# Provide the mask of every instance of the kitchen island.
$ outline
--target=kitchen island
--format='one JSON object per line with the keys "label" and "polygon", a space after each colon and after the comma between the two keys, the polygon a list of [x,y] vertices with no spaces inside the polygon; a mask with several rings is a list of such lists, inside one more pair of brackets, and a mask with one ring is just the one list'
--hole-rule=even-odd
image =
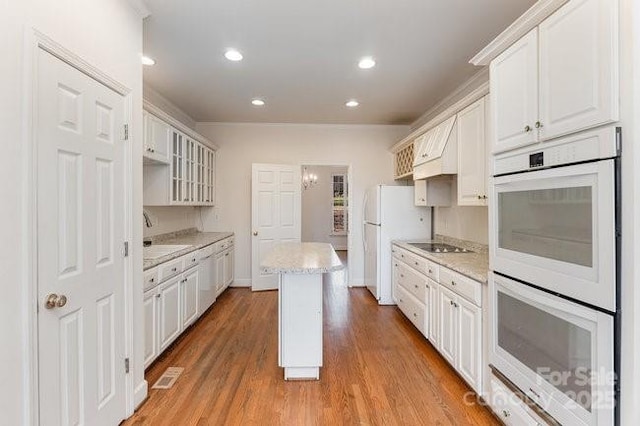
{"label": "kitchen island", "polygon": [[281,243],[268,252],[261,263],[262,272],[279,274],[279,358],[279,366],[284,368],[284,380],[319,379],[319,369],[322,365],[322,286],[329,273],[341,270],[343,266],[331,245],[324,243]]}

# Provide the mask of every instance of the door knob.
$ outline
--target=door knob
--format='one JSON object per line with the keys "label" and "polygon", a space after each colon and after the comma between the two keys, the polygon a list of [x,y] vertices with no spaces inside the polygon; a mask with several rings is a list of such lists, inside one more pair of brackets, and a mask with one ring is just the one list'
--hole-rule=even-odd
{"label": "door knob", "polygon": [[258,236],[258,231],[254,231],[253,234],[253,236]]}
{"label": "door knob", "polygon": [[56,307],[62,307],[66,305],[67,301],[67,297],[63,295],[51,294],[49,294],[45,299],[45,307],[48,309],[52,309]]}

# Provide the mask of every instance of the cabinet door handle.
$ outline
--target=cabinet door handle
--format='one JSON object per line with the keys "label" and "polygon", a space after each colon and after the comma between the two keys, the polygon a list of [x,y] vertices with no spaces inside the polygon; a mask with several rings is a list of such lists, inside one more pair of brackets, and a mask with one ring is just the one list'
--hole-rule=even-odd
{"label": "cabinet door handle", "polygon": [[413,313],[413,316],[417,318],[417,314],[415,313]]}
{"label": "cabinet door handle", "polygon": [[415,285],[413,286],[417,289],[418,289],[418,285],[413,284]]}
{"label": "cabinet door handle", "polygon": [[432,269],[428,269],[428,273],[431,274],[433,273]]}
{"label": "cabinet door handle", "polygon": [[150,281],[151,283],[155,282],[155,278],[151,278]]}
{"label": "cabinet door handle", "polygon": [[417,267],[419,264],[418,262],[414,262],[414,263]]}
{"label": "cabinet door handle", "polygon": [[482,195],[484,196],[481,198],[486,199],[488,198],[487,195]]}
{"label": "cabinet door handle", "polygon": [[456,284],[457,283],[453,280],[452,279],[451,283],[454,287]]}
{"label": "cabinet door handle", "polygon": [[160,298],[161,296],[161,294],[157,294],[156,297],[156,298]]}
{"label": "cabinet door handle", "polygon": [[454,302],[453,305],[456,309],[458,306],[458,304]]}
{"label": "cabinet door handle", "polygon": [[400,274],[401,277],[404,278],[404,274]]}
{"label": "cabinet door handle", "polygon": [[483,198],[482,197],[481,195],[477,195],[477,197],[479,200]]}
{"label": "cabinet door handle", "polygon": [[530,132],[532,130],[530,126],[528,125],[526,125],[524,129],[525,132]]}
{"label": "cabinet door handle", "polygon": [[503,410],[502,413],[505,418],[509,417],[510,416],[510,412],[506,410]]}
{"label": "cabinet door handle", "polygon": [[540,121],[536,121],[535,126],[535,128],[539,129],[539,128],[543,127],[541,122]]}
{"label": "cabinet door handle", "polygon": [[172,268],[172,272],[176,272],[177,271],[177,267],[173,267],[175,268]]}
{"label": "cabinet door handle", "polygon": [[226,253],[225,256],[229,256],[229,253]]}
{"label": "cabinet door handle", "polygon": [[454,306],[453,305],[453,303],[454,303],[451,299],[450,301],[450,305]]}

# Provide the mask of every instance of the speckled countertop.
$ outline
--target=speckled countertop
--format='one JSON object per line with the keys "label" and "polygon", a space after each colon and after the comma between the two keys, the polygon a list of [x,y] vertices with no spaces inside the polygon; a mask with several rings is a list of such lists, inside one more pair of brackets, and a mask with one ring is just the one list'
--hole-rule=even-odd
{"label": "speckled countertop", "polygon": [[193,228],[172,233],[155,236],[151,238],[153,244],[172,245],[189,245],[190,247],[184,249],[155,259],[145,259],[143,262],[143,270],[147,270],[168,261],[175,259],[191,252],[207,246],[234,235],[234,232],[199,232],[194,228]]}
{"label": "speckled countertop", "polygon": [[487,283],[488,279],[489,259],[487,246],[467,241],[454,239],[446,236],[436,235],[435,242],[445,243],[473,250],[473,253],[432,253],[421,250],[408,244],[418,242],[422,243],[431,241],[421,240],[399,241],[393,241],[393,243],[409,251],[439,264],[471,278],[482,283]]}
{"label": "speckled countertop", "polygon": [[333,272],[345,268],[331,245],[326,243],[282,243],[275,246],[271,251],[267,253],[264,259],[261,263],[261,270],[266,273],[315,274]]}

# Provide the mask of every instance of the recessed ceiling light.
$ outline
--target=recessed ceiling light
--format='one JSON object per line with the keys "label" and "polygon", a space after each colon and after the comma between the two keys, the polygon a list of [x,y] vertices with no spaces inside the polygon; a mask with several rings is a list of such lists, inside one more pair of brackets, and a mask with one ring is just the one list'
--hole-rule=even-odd
{"label": "recessed ceiling light", "polygon": [[155,60],[147,56],[142,56],[141,59],[141,63],[144,65],[151,66],[156,64]]}
{"label": "recessed ceiling light", "polygon": [[254,99],[251,101],[252,105],[257,106],[263,106],[265,105],[265,101],[261,99]]}
{"label": "recessed ceiling light", "polygon": [[369,69],[374,67],[376,63],[374,59],[371,57],[365,57],[360,60],[358,64],[359,68],[364,69]]}
{"label": "recessed ceiling light", "polygon": [[229,49],[225,52],[225,56],[228,60],[233,61],[240,61],[243,59],[243,55],[238,51],[234,49]]}
{"label": "recessed ceiling light", "polygon": [[355,100],[350,100],[345,103],[345,104],[347,107],[352,108],[357,107],[359,104],[359,102]]}

